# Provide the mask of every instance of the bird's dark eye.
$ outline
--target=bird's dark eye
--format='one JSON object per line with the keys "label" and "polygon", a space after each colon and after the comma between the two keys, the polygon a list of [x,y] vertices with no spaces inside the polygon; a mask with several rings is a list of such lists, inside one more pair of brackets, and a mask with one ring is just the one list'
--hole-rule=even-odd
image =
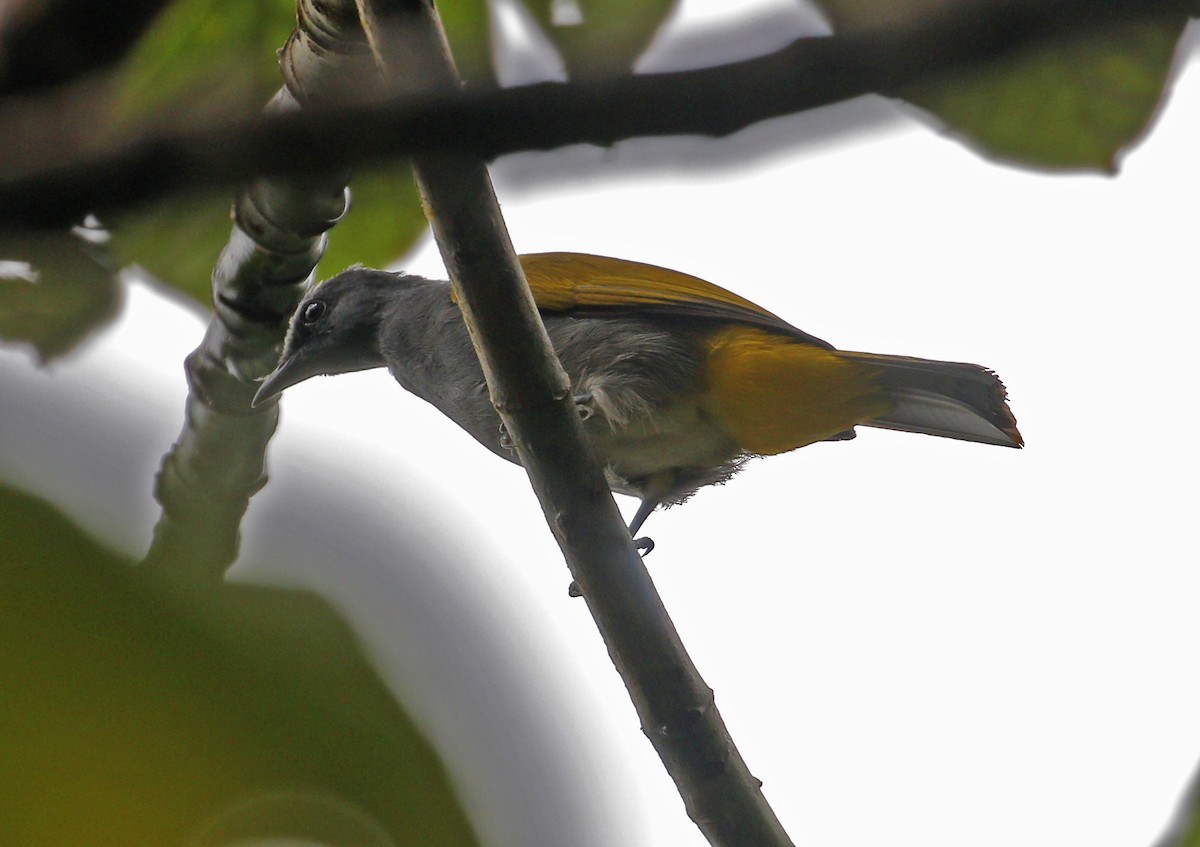
{"label": "bird's dark eye", "polygon": [[302,320],[309,324],[314,323],[321,318],[325,311],[326,307],[325,302],[318,300],[314,300],[305,305],[302,314]]}

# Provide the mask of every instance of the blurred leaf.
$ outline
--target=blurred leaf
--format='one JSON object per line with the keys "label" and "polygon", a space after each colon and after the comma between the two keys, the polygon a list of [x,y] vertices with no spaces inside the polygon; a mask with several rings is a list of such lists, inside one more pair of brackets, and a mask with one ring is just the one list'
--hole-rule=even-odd
{"label": "blurred leaf", "polygon": [[87,75],[102,72],[121,58],[135,43],[165,3],[161,0],[127,0],[117,9],[109,4],[81,2],[77,0],[5,0],[0,6],[0,55],[4,56],[0,76],[0,96],[6,97],[21,92],[26,94],[77,81]]}
{"label": "blurred leaf", "polygon": [[1200,768],[1193,771],[1183,797],[1179,800],[1171,822],[1160,838],[1154,843],[1153,847],[1197,847],[1200,843]]}
{"label": "blurred leaf", "polygon": [[351,206],[345,217],[330,233],[328,249],[318,268],[318,278],[326,278],[357,262],[379,268],[395,262],[406,254],[426,231],[427,223],[413,177],[407,161],[394,165],[365,170],[355,175],[351,182]]}
{"label": "blurred leaf", "polygon": [[176,195],[120,215],[110,222],[113,251],[121,265],[139,265],[163,283],[179,290],[207,306],[211,304],[211,275],[219,253],[229,239],[232,225],[230,214],[232,195],[225,190],[199,194]]}
{"label": "blurred leaf", "polygon": [[492,57],[488,6],[486,0],[453,0],[437,4],[439,14],[457,66],[462,78],[469,83],[495,85],[495,73]]}
{"label": "blurred leaf", "polygon": [[527,8],[563,57],[570,77],[575,79],[628,73],[666,19],[677,5],[677,0],[523,0]]}
{"label": "blurred leaf", "polygon": [[[175,0],[160,16],[121,68],[117,86],[117,124],[122,128],[144,119],[197,122],[258,112],[282,83],[276,54],[296,25],[295,0]],[[113,249],[122,264],[139,264],[162,281],[208,305],[210,298],[210,278],[217,256],[229,237],[232,195],[227,190],[175,196],[107,221],[114,233]]]}
{"label": "blurred leaf", "polygon": [[[1118,24],[1086,34],[1028,48],[983,67],[894,93],[938,116],[952,133],[962,136],[988,156],[1039,167],[1115,170],[1119,153],[1143,135],[1163,97],[1175,49],[1187,19],[1176,17],[1140,24]],[[887,4],[868,0],[816,0],[838,31],[912,24],[928,13],[960,7],[966,15],[976,3],[947,0],[895,0]]]}
{"label": "blurred leaf", "polygon": [[[229,237],[231,196],[221,191],[203,194],[172,197],[116,218],[111,224],[114,252],[122,264],[138,264],[163,282],[209,306],[211,297],[210,282],[215,261]],[[330,234],[328,252],[319,267],[319,276],[328,276],[356,262],[379,267],[394,262],[405,254],[425,231],[426,222],[408,163],[364,171],[352,179],[350,211]]]}
{"label": "blurred leaf", "polygon": [[[126,120],[175,111],[209,117],[217,112],[257,110],[282,83],[275,56],[295,24],[294,0],[177,0],[162,15],[124,66],[119,98]],[[113,232],[113,249],[121,264],[138,264],[163,282],[208,305],[212,268],[230,233],[231,194],[217,191],[169,197],[151,206],[120,215],[108,222]],[[355,262],[382,266],[401,257],[424,232],[425,221],[407,164],[365,171],[353,180],[351,209],[330,240],[330,251],[321,265],[321,273],[331,273]],[[447,28],[463,51],[458,57],[471,74],[478,76],[484,67],[491,78],[487,12],[485,0],[468,0],[447,11]]]}
{"label": "blurred leaf", "polygon": [[43,363],[70,351],[93,331],[105,325],[117,315],[121,290],[105,248],[71,232],[6,236],[0,239],[0,341],[30,343]]}
{"label": "blurred leaf", "polygon": [[979,145],[985,153],[1024,164],[1055,168],[1091,168],[1114,172],[1120,152],[1140,138],[1154,116],[1162,97],[1184,21],[1165,24],[1120,24],[1086,37],[1076,37],[1050,48],[1028,51],[1001,66],[982,69],[968,77],[907,89],[905,98],[935,114],[953,130]]}
{"label": "blurred leaf", "polygon": [[0,826],[4,843],[64,847],[190,847],[258,843],[315,843],[335,845],[470,845],[476,843],[439,761],[361,653],[355,637],[320,599],[301,592],[220,584],[203,588],[172,585],[104,550],[44,502],[0,486],[0,735]]}
{"label": "blurred leaf", "polygon": [[281,83],[276,53],[296,26],[295,0],[176,0],[159,17],[123,65],[118,85],[118,114],[122,125],[154,115],[157,121],[164,114],[197,122],[219,115],[246,115],[260,109]]}

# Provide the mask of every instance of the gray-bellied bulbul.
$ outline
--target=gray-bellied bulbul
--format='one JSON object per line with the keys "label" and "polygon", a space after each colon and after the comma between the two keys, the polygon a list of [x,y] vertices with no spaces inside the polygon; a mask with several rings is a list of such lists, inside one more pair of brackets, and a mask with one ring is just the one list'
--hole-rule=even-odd
{"label": "gray-bellied bulbul", "polygon": [[[1023,446],[1000,379],[979,365],[837,350],[744,298],[695,277],[646,264],[582,254],[545,253],[520,258],[554,348],[571,381],[589,439],[614,491],[640,497],[642,504],[630,528],[634,534],[656,505],[681,503],[701,487],[728,480],[748,458],[789,451],[818,441],[852,439],[857,424],[1012,447]],[[261,383],[256,404],[307,378],[386,366],[403,387],[431,403],[497,455],[515,461],[448,282],[357,267],[314,288],[293,315],[278,368]]]}

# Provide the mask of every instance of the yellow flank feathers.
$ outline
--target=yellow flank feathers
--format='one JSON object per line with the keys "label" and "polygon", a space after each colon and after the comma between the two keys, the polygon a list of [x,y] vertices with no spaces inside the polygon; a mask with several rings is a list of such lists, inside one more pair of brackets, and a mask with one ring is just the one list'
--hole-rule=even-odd
{"label": "yellow flank feathers", "polygon": [[703,400],[707,410],[744,450],[761,456],[781,453],[829,438],[867,420],[886,414],[892,408],[878,381],[878,371],[870,366],[839,357],[836,352],[752,327],[731,326],[714,334],[710,340],[707,384]]}

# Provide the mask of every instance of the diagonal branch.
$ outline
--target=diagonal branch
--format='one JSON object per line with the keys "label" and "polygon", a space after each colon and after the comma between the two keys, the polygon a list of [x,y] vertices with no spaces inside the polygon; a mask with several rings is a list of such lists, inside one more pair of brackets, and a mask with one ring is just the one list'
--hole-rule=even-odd
{"label": "diagonal branch", "polygon": [[582,143],[606,145],[631,137],[694,134],[723,137],[762,120],[828,105],[865,94],[894,92],[905,85],[982,64],[1040,41],[1086,32],[1114,23],[1198,14],[1200,0],[1012,0],[1004,3],[970,4],[970,16],[957,6],[908,28],[801,39],[777,52],[749,60],[694,70],[573,83],[546,83],[504,90],[448,91],[285,114],[202,131],[142,137],[64,166],[50,165],[0,179],[0,223],[50,226],[75,221],[85,214],[133,204],[182,189],[240,182],[261,174],[310,173],[372,159],[438,151],[464,153],[488,159],[504,153]]}
{"label": "diagonal branch", "polygon": [[[413,164],[433,229],[487,379],[493,401],[507,428],[569,567],[633,700],[644,729],[679,790],[689,814],[712,844],[752,847],[790,847],[791,843],[729,735],[708,688],[689,657],[636,551],[585,437],[566,375],[554,354],[511,244],[483,161],[466,155],[432,153],[413,158]],[[457,75],[433,7],[419,0],[358,0],[377,58],[389,79],[399,86],[444,90],[458,85]]]}

